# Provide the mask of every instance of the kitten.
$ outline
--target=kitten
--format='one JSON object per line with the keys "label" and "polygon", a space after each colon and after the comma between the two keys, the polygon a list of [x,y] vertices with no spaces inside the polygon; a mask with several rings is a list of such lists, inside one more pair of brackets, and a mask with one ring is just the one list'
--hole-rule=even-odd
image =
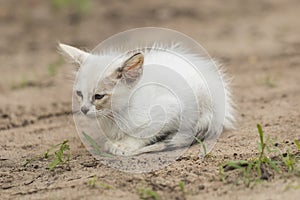
{"label": "kitten", "polygon": [[[79,66],[75,86],[76,94],[80,103],[80,111],[87,117],[96,117],[103,131],[108,139],[105,143],[105,150],[112,154],[130,156],[148,152],[160,151],[189,146],[194,142],[196,137],[202,140],[218,136],[224,128],[233,128],[234,119],[232,102],[228,88],[227,82],[223,80],[224,74],[213,66],[214,64],[211,60],[187,53],[176,46],[169,47],[166,51],[143,49],[133,52],[122,53],[115,51],[99,54],[88,53],[74,47],[63,44],[59,44],[61,52]],[[196,63],[201,70],[202,75],[194,68],[190,67],[189,61]],[[223,91],[224,102],[215,100]],[[213,87],[216,81],[221,81],[224,87]],[[225,115],[219,115],[221,107]],[[216,115],[222,116],[220,120]]]}

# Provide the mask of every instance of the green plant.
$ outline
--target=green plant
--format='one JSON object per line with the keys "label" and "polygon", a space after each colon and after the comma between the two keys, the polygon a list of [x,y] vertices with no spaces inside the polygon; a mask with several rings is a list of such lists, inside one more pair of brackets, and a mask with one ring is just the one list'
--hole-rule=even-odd
{"label": "green plant", "polygon": [[87,185],[94,188],[96,187],[100,187],[106,189],[110,189],[114,188],[110,185],[105,183],[101,183],[95,175],[94,177],[90,179],[87,181]]}
{"label": "green plant", "polygon": [[199,138],[195,137],[193,138],[195,139],[197,143],[199,143],[202,148],[204,156],[203,154],[203,157],[206,157],[208,155],[206,146],[203,141],[202,142]]}
{"label": "green plant", "polygon": [[269,76],[271,75],[267,76],[266,76],[262,82],[262,84],[266,86],[267,87],[271,88],[276,87],[276,82],[275,84],[276,81],[274,77],[275,76]]}
{"label": "green plant", "polygon": [[183,197],[183,199],[186,199],[186,192],[185,188],[185,184],[182,180],[180,181],[179,182],[179,187],[182,193]]}
{"label": "green plant", "polygon": [[296,175],[300,175],[300,157],[299,153],[300,153],[299,147],[299,143],[298,140],[294,140],[295,145],[297,149],[297,153],[291,153],[291,149],[288,147],[289,148],[285,148],[285,153],[283,153],[279,148],[275,149],[278,151],[280,158],[281,159],[284,166],[286,167],[288,172],[291,173],[295,173]]}
{"label": "green plant", "polygon": [[86,13],[90,8],[90,1],[88,0],[51,0],[51,4],[54,9],[58,10],[62,10],[71,8],[76,11],[74,12],[81,13]]}
{"label": "green plant", "polygon": [[[257,128],[259,136],[258,149],[258,156],[248,160],[238,160],[228,161],[220,165],[219,170],[220,177],[222,181],[226,181],[228,177],[227,171],[238,169],[241,173],[243,178],[243,182],[248,185],[252,182],[257,182],[261,180],[268,180],[271,175],[271,171],[278,173],[282,173],[282,167],[285,166],[288,172],[294,172],[298,173],[300,170],[297,166],[300,166],[300,162],[299,155],[290,153],[290,149],[286,149],[286,153],[282,153],[279,147],[273,148],[269,137],[265,138],[261,125],[257,124]],[[299,141],[294,141],[298,149],[299,154]],[[274,152],[278,154],[272,157],[268,155]]]}
{"label": "green plant", "polygon": [[11,88],[14,90],[15,89],[22,89],[26,87],[34,86],[35,84],[34,82],[29,80],[25,77],[21,77],[23,78],[18,82],[19,83],[13,84]]}
{"label": "green plant", "polygon": [[[54,160],[48,164],[48,168],[50,171],[52,170],[59,165],[64,164],[66,164],[70,159],[70,154],[69,152],[65,158],[66,151],[70,151],[70,146],[69,148],[68,140],[63,141],[63,142],[56,145],[55,145],[47,150],[44,154],[44,158],[49,159],[50,157],[54,157]],[[55,154],[50,154],[58,147],[60,148],[53,153]]]}
{"label": "green plant", "polygon": [[252,169],[254,165],[254,163],[253,161],[239,160],[232,160],[234,161],[230,161],[226,162],[219,166],[219,174],[222,181],[226,181],[226,180],[228,176],[226,173],[228,171],[236,169],[240,170],[243,176],[243,181],[247,186],[250,182],[250,172]]}
{"label": "green plant", "polygon": [[259,132],[260,141],[258,144],[259,152],[260,150],[260,155],[258,159],[255,164],[256,164],[257,171],[259,176],[261,176],[262,168],[263,170],[264,165],[268,165],[269,166],[273,169],[278,173],[280,172],[280,170],[277,166],[277,162],[272,160],[267,154],[266,156],[265,150],[266,148],[271,149],[267,146],[269,139],[268,137],[266,144],[264,140],[264,134],[262,128],[260,124],[257,124],[258,134]]}
{"label": "green plant", "polygon": [[52,77],[56,75],[56,68],[53,64],[49,64],[48,66],[48,70],[51,77],[52,75]]}
{"label": "green plant", "polygon": [[[48,169],[51,171],[52,170],[59,165],[66,164],[69,162],[70,158],[70,152],[69,154],[70,148],[68,142],[68,140],[64,140],[63,142],[55,145],[46,150],[46,152],[41,155],[35,156],[34,157],[30,159],[26,159],[26,162],[22,165],[25,167],[29,164],[33,162],[38,160],[54,158],[48,165]],[[68,152],[68,153],[65,152],[69,151]]]}
{"label": "green plant", "polygon": [[185,185],[183,181],[179,181],[179,185],[180,189],[184,194],[185,192]]}
{"label": "green plant", "polygon": [[63,60],[64,59],[61,58],[57,59],[57,60],[53,62],[48,65],[48,69],[49,75],[53,77],[54,76],[56,75],[57,68],[61,66],[63,64]]}
{"label": "green plant", "polygon": [[300,184],[296,185],[288,184],[285,188],[285,190],[292,189],[300,189]]}
{"label": "green plant", "polygon": [[288,148],[286,155],[287,156],[283,156],[282,159],[284,162],[284,163],[287,167],[289,172],[290,172],[294,171],[295,167],[295,161],[296,163],[295,159],[291,154],[289,149]]}
{"label": "green plant", "polygon": [[268,180],[270,177],[270,171],[274,171],[277,173],[281,173],[281,171],[279,167],[279,161],[276,160],[271,158],[270,157],[266,152],[266,149],[268,152],[272,152],[272,149],[270,147],[270,141],[268,137],[266,141],[265,139],[263,131],[261,125],[257,124],[257,128],[259,136],[259,142],[257,143],[258,147],[258,155],[260,156],[247,160],[238,160],[228,161],[222,164],[221,165],[219,169],[220,177],[221,175],[221,180],[225,181],[228,176],[228,175],[224,174],[228,171],[238,169],[241,173],[243,176],[243,182],[247,185],[254,181],[256,182],[260,180]]}
{"label": "green plant", "polygon": [[300,144],[298,140],[294,140],[294,142],[297,148],[298,152],[300,152]]}
{"label": "green plant", "polygon": [[158,194],[156,193],[158,192],[156,192],[151,189],[147,189],[141,188],[137,190],[139,191],[138,192],[141,199],[150,199],[159,200],[160,198]]}

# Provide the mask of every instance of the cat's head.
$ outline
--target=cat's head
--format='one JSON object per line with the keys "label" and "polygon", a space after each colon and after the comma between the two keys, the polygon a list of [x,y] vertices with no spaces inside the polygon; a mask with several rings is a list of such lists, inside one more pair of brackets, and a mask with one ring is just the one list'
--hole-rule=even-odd
{"label": "cat's head", "polygon": [[[144,57],[142,53],[137,53],[124,58],[124,57],[114,60],[117,56],[113,55],[95,55],[65,44],[59,44],[59,47],[62,53],[70,60],[78,66],[79,66],[74,87],[75,92],[80,103],[80,109],[82,113],[88,116],[94,116],[98,112],[106,111],[112,109],[112,102],[114,102],[115,106],[120,107],[125,106],[128,98],[132,89],[138,82],[142,76]],[[118,89],[116,91],[116,85]]]}

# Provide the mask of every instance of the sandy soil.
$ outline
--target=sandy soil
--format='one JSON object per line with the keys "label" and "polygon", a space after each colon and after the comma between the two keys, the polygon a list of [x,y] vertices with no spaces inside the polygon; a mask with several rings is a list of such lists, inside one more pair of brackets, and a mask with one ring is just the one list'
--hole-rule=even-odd
{"label": "sandy soil", "polygon": [[[104,0],[92,2],[87,12],[80,14],[68,8],[54,9],[47,1],[30,0],[24,1],[11,0],[0,2],[0,50],[1,70],[0,75],[0,187],[1,199],[139,199],[138,188],[152,188],[163,199],[296,199],[300,194],[300,190],[290,186],[300,185],[300,179],[292,176],[276,175],[270,180],[248,187],[220,181],[218,167],[221,162],[237,158],[247,159],[255,155],[257,136],[256,123],[262,124],[266,134],[275,138],[280,142],[292,141],[300,138],[300,115],[299,111],[300,101],[300,31],[299,20],[300,2],[296,0],[277,1],[265,0],[249,0],[245,1],[233,0],[224,2],[215,0],[203,2],[198,0],[188,1],[138,1],[134,0],[114,1]],[[226,132],[222,135],[212,152],[212,156],[204,160],[197,159],[198,148],[194,147],[180,159],[169,166],[154,172],[142,174],[131,174],[117,171],[97,162],[83,146],[76,132],[71,113],[71,66],[61,61],[61,57],[56,53],[56,42],[60,41],[84,48],[91,49],[101,41],[113,34],[132,28],[144,26],[157,26],[175,29],[192,37],[204,46],[212,56],[220,60],[233,78],[233,90],[239,113],[237,130]],[[42,154],[51,146],[69,139],[71,150],[71,159],[68,167],[60,167],[50,172],[46,169],[49,161],[43,159],[36,160],[24,167],[26,160]],[[92,188],[87,182],[96,175],[99,182],[111,185],[111,190],[100,187]],[[182,193],[178,184],[180,180],[185,181],[186,195]]]}

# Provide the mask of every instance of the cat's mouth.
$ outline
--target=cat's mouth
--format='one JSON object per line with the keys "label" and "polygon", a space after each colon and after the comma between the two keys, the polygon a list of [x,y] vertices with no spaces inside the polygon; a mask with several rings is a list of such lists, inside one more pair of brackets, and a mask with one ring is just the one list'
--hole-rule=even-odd
{"label": "cat's mouth", "polygon": [[96,118],[97,116],[97,112],[93,111],[91,111],[85,114],[85,116],[89,118]]}
{"label": "cat's mouth", "polygon": [[84,115],[90,118],[94,118],[103,116],[106,117],[111,117],[112,115],[112,111],[108,109],[100,110],[92,109],[94,110],[91,110],[87,113]]}

